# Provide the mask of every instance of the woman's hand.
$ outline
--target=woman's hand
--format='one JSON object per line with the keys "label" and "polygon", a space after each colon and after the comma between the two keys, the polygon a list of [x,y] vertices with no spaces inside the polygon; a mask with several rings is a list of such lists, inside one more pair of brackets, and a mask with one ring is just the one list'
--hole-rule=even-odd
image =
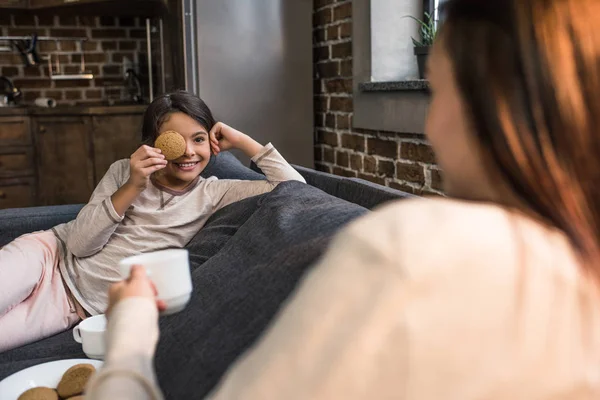
{"label": "woman's hand", "polygon": [[130,176],[128,182],[130,185],[141,191],[147,187],[151,174],[166,167],[167,162],[160,149],[155,148],[145,145],[143,145],[133,153],[130,159]]}
{"label": "woman's hand", "polygon": [[214,125],[209,134],[210,138],[211,151],[216,155],[221,151],[224,151],[232,149],[237,149],[241,150],[250,158],[254,157],[262,148],[260,144],[247,135],[221,122],[219,122]]}
{"label": "woman's hand", "polygon": [[161,300],[156,299],[157,293],[156,288],[152,282],[147,276],[144,267],[135,264],[131,269],[130,275],[127,279],[112,285],[109,290],[109,303],[106,313],[108,317],[113,308],[123,299],[131,297],[145,297],[156,301],[157,307],[160,311],[166,310],[166,304]]}

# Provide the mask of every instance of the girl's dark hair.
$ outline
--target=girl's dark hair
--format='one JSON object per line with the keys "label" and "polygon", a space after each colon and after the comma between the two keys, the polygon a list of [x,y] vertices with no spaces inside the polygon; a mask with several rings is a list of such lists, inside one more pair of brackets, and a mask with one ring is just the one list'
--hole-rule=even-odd
{"label": "girl's dark hair", "polygon": [[600,2],[596,0],[451,0],[443,7],[444,22],[440,32],[440,43],[447,53],[475,135],[484,151],[512,189],[531,210],[565,232],[581,256],[588,270],[600,279],[600,29],[595,28],[600,18]]}
{"label": "girl's dark hair", "polygon": [[178,112],[184,113],[198,122],[209,132],[216,122],[211,111],[202,99],[195,95],[186,91],[181,90],[172,93],[166,94],[156,98],[148,107],[145,112],[143,120],[142,133],[142,143],[149,145],[153,145],[160,132],[159,128],[166,120],[171,113]]}

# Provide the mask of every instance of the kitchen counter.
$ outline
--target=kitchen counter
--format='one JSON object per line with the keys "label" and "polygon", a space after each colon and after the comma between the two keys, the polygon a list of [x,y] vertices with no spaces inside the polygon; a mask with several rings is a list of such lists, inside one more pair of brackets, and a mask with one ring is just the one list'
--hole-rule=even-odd
{"label": "kitchen counter", "polygon": [[30,106],[0,107],[0,116],[8,116],[37,115],[41,116],[50,115],[113,115],[138,113],[143,113],[147,107],[147,104],[136,105],[122,105],[104,106],[98,105],[58,106],[53,108],[49,108]]}

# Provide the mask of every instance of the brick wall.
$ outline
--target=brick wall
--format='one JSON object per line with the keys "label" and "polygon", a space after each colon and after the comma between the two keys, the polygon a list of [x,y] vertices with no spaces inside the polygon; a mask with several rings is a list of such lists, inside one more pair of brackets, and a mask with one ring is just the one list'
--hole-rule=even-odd
{"label": "brick wall", "polygon": [[430,146],[422,134],[373,131],[352,128],[353,105],[352,90],[352,0],[314,0],[313,29],[315,129],[315,163],[317,169],[343,176],[357,177],[415,194],[441,194],[442,188],[440,171],[436,165],[434,156]]}
{"label": "brick wall", "polygon": [[[98,103],[109,100],[117,102],[127,100],[124,84],[123,61],[126,57],[132,62],[145,63],[146,36],[144,19],[134,17],[114,17],[65,15],[17,13],[10,14],[5,10],[0,13],[0,35],[29,35],[34,32],[40,36],[86,37],[90,39],[82,43],[70,41],[49,41],[39,42],[39,54],[44,57],[51,53],[53,60],[58,57],[65,74],[79,73],[81,57],[83,51],[86,70],[94,74],[94,80],[76,80],[56,81],[50,80],[46,61],[39,66],[25,67],[20,55],[16,51],[8,52],[0,52],[0,75],[8,76],[23,93],[22,103],[31,103],[38,97],[52,97],[60,104],[77,104]],[[0,41],[0,47],[9,43]]]}

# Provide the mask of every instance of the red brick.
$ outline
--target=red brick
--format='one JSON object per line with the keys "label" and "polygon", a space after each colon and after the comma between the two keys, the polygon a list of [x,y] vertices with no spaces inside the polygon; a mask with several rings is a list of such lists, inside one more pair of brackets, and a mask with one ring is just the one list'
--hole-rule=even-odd
{"label": "red brick", "polygon": [[344,60],[346,61],[341,61],[340,68],[340,76],[345,77],[352,77],[353,73],[352,62],[352,60]]}
{"label": "red brick", "polygon": [[352,15],[352,3],[350,2],[342,5],[338,6],[333,9],[334,13],[334,20],[338,21],[339,20],[350,18]]}
{"label": "red brick", "polygon": [[342,147],[348,149],[359,152],[365,152],[365,138],[362,136],[350,134],[342,134],[341,137],[342,143]]}
{"label": "red brick", "polygon": [[434,153],[431,147],[427,145],[408,142],[402,142],[400,146],[400,157],[407,160],[416,161],[433,164],[436,162]]}
{"label": "red brick", "polygon": [[102,97],[102,93],[101,90],[97,90],[93,89],[95,90],[86,90],[85,95],[86,98],[89,99],[99,99]]}
{"label": "red brick", "polygon": [[92,29],[92,32],[91,37],[95,39],[112,38],[126,38],[126,31],[123,29]]}
{"label": "red brick", "polygon": [[2,67],[2,75],[10,78],[19,74],[19,70],[17,67],[13,66],[6,66]]}
{"label": "red brick", "polygon": [[317,161],[323,161],[323,154],[322,147],[320,146],[315,146],[314,149],[314,160]]}
{"label": "red brick", "polygon": [[43,67],[29,66],[31,67],[28,67],[24,68],[23,72],[25,77],[40,77],[44,74],[42,74]]}
{"label": "red brick", "polygon": [[[104,63],[107,61],[106,54],[104,53],[85,53],[84,58],[86,63]],[[80,63],[81,61],[81,54],[72,54],[71,57],[71,62],[76,63]]]}
{"label": "red brick", "polygon": [[0,14],[0,26],[10,26],[11,24],[11,14],[7,12],[3,12],[1,13]]}
{"label": "red brick", "polygon": [[314,41],[318,43],[320,42],[324,42],[326,39],[326,29],[322,28],[324,29],[317,29],[315,30],[313,35],[314,39]]}
{"label": "red brick", "polygon": [[45,91],[45,97],[49,97],[54,99],[57,100],[61,100],[63,95],[63,91],[57,90],[49,90]]}
{"label": "red brick", "polygon": [[51,14],[41,14],[36,16],[36,25],[39,26],[45,26],[49,27],[54,26],[55,22],[55,16]]}
{"label": "red brick", "polygon": [[23,92],[23,99],[28,102],[33,102],[36,98],[41,97],[42,94],[41,91],[37,90],[27,90]]}
{"label": "red brick", "polygon": [[119,17],[118,19],[120,28],[121,27],[133,27],[137,26],[137,22],[135,17]]}
{"label": "red brick", "polygon": [[121,88],[111,87],[105,89],[105,94],[106,92],[107,97],[120,97],[122,93],[122,92]]}
{"label": "red brick", "polygon": [[355,177],[357,176],[357,172],[341,168],[337,166],[334,166],[332,170],[333,174],[340,176],[349,177]]}
{"label": "red brick", "polygon": [[8,28],[8,35],[13,36],[27,36],[31,35],[32,31],[32,29],[30,28],[26,28],[19,27],[15,28]]}
{"label": "red brick", "polygon": [[112,56],[112,62],[115,63],[122,63],[123,59],[126,57],[131,61],[133,61],[134,58],[133,53],[113,53]]}
{"label": "red brick", "polygon": [[326,91],[329,93],[339,93],[352,94],[352,79],[330,79],[325,82]]}
{"label": "red brick", "polygon": [[56,51],[57,49],[57,43],[53,41],[43,41],[39,42],[39,48],[40,52],[44,53],[47,52]]}
{"label": "red brick", "polygon": [[324,147],[323,150],[323,161],[333,164],[335,163],[335,153],[333,149],[328,147]]}
{"label": "red brick", "polygon": [[332,22],[332,10],[331,8],[327,8],[322,10],[318,11],[313,14],[313,26],[315,27],[324,25]]}
{"label": "red brick", "polygon": [[358,154],[352,154],[350,158],[350,165],[352,169],[358,171],[362,170],[363,166],[363,159],[362,155]]}
{"label": "red brick", "polygon": [[331,4],[335,2],[335,0],[314,0],[314,8],[317,9],[318,9]]}
{"label": "red brick", "polygon": [[353,110],[353,102],[352,97],[334,97],[332,96],[330,100],[330,111],[352,112]]}
{"label": "red brick", "polygon": [[50,30],[50,36],[73,37],[85,37],[87,36],[86,31],[85,29],[77,28],[53,28],[51,29]]}
{"label": "red brick", "polygon": [[424,171],[423,167],[417,164],[409,164],[397,162],[396,167],[396,176],[399,180],[417,183],[424,185]]}
{"label": "red brick", "polygon": [[436,190],[442,191],[444,190],[443,183],[443,179],[440,170],[435,169],[431,169],[431,179],[432,179],[431,183],[431,187]]}
{"label": "red brick", "polygon": [[118,46],[118,45],[117,41],[102,41],[102,50],[106,51],[107,50],[116,50]]}
{"label": "red brick", "polygon": [[81,91],[77,90],[68,90],[66,91],[65,92],[65,98],[68,100],[80,100],[82,99],[82,95]]}
{"label": "red brick", "polygon": [[74,15],[62,15],[60,16],[59,17],[59,26],[76,26],[77,24],[77,17]]}
{"label": "red brick", "polygon": [[406,184],[392,181],[390,182],[389,183],[389,187],[398,190],[411,194],[419,195],[423,194],[421,189],[417,189],[413,187]]}
{"label": "red brick", "polygon": [[347,115],[337,115],[336,120],[336,125],[338,130],[348,130],[350,126],[349,122],[350,120],[349,116]]}
{"label": "red brick", "polygon": [[64,69],[63,73],[64,72],[66,74],[79,74],[80,72],[80,65],[63,65]]}
{"label": "red brick", "polygon": [[0,64],[14,65],[23,63],[21,58],[18,54],[14,53],[0,53]]}
{"label": "red brick", "polygon": [[78,26],[94,27],[98,26],[98,19],[97,17],[89,16],[79,16],[78,19]]}
{"label": "red brick", "polygon": [[49,88],[50,86],[50,81],[46,79],[37,79],[33,78],[35,79],[15,79],[14,82],[15,86],[21,89],[36,88]]}
{"label": "red brick", "polygon": [[326,111],[328,106],[327,97],[321,96],[315,96],[314,99],[314,107],[315,111],[320,112],[318,111],[322,112]]}
{"label": "red brick", "polygon": [[101,16],[99,19],[99,25],[105,27],[111,27],[116,25],[116,19],[115,17],[107,16]]}
{"label": "red brick", "polygon": [[138,42],[136,41],[120,41],[119,44],[119,50],[137,50],[138,48]]}
{"label": "red brick", "polygon": [[342,39],[347,38],[352,36],[352,26],[351,22],[347,22],[340,25],[340,31],[339,38]]}
{"label": "red brick", "polygon": [[106,77],[102,78],[96,78],[95,81],[95,85],[96,87],[109,86],[122,86],[124,83],[122,78],[120,77]]}
{"label": "red brick", "polygon": [[324,118],[325,120],[325,114],[318,112],[317,111],[314,115],[314,119],[315,127],[325,127],[325,123]]}
{"label": "red brick", "polygon": [[337,134],[338,133],[321,130],[317,130],[317,142],[321,144],[326,144],[331,146],[336,147],[339,145],[339,139]]}
{"label": "red brick", "polygon": [[395,167],[394,162],[391,161],[379,160],[378,165],[378,174],[383,175],[387,177],[393,178],[395,173]]}
{"label": "red brick", "polygon": [[313,47],[313,60],[314,62],[323,61],[329,59],[329,46],[326,45],[324,46]]}
{"label": "red brick", "polygon": [[327,27],[326,31],[327,35],[326,37],[328,41],[337,40],[339,37],[339,26],[337,25],[333,26],[331,26]]}
{"label": "red brick", "polygon": [[322,82],[320,79],[316,79],[314,80],[313,81],[313,93],[314,95],[318,95],[323,93],[322,86]]}
{"label": "red brick", "polygon": [[336,44],[332,46],[332,58],[345,58],[352,57],[352,42],[345,42],[347,43],[342,43]]}
{"label": "red brick", "polygon": [[397,143],[393,141],[382,140],[377,138],[369,138],[367,142],[368,146],[367,145],[368,154],[372,155],[376,155],[388,158],[396,159],[398,155],[397,148]]}
{"label": "red brick", "polygon": [[335,115],[331,114],[326,114],[325,119],[325,126],[331,128],[335,129],[335,119],[336,121]]}
{"label": "red brick", "polygon": [[332,172],[331,167],[325,164],[316,162],[315,164],[315,168],[318,172],[319,171],[330,173]]}
{"label": "red brick", "polygon": [[375,174],[377,171],[377,161],[375,157],[369,156],[365,156],[364,159],[364,170],[365,172]]}
{"label": "red brick", "polygon": [[130,29],[129,31],[129,35],[127,35],[131,38],[141,38],[145,39],[146,37],[146,33],[145,29]]}
{"label": "red brick", "polygon": [[99,42],[95,41],[86,41],[82,43],[82,50],[85,51],[97,51],[98,49]]}
{"label": "red brick", "polygon": [[89,87],[91,83],[91,81],[87,80],[61,80],[57,81],[53,81],[56,88],[64,88],[83,87]]}
{"label": "red brick", "polygon": [[339,62],[335,61],[331,62],[318,63],[317,66],[318,77],[323,78],[327,78],[334,77],[339,75]]}
{"label": "red brick", "polygon": [[358,173],[358,178],[372,182],[378,184],[385,186],[385,179],[383,178],[372,175],[362,173]]}
{"label": "red brick", "polygon": [[[13,13],[14,22],[15,26],[19,27],[30,26],[34,26],[35,24],[35,20],[34,15],[27,13],[15,13],[14,15]],[[7,11],[2,11],[3,13]]]}
{"label": "red brick", "polygon": [[121,66],[119,65],[103,65],[102,67],[103,75],[121,75]]}
{"label": "red brick", "polygon": [[342,167],[348,168],[350,165],[350,158],[348,153],[341,151],[336,151],[336,164]]}
{"label": "red brick", "polygon": [[77,50],[77,43],[73,41],[61,41],[60,44],[60,50],[63,51],[68,51],[73,52]]}

